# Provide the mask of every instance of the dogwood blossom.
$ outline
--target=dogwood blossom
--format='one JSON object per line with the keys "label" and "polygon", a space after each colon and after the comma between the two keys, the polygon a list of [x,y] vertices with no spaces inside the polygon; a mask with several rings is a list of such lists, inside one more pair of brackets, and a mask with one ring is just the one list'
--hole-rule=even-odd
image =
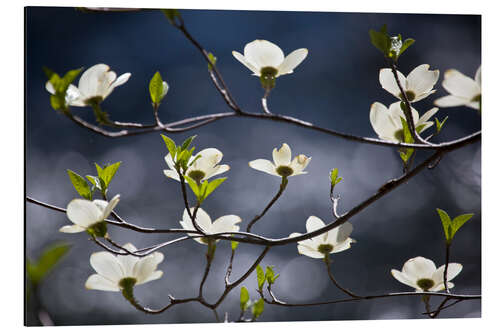
{"label": "dogwood blossom", "polygon": [[[387,107],[381,103],[376,102],[372,104],[370,111],[370,121],[373,128],[379,137],[381,139],[396,142],[403,142],[404,138],[403,125],[400,118],[406,119],[404,113],[400,106],[401,102],[396,102]],[[418,111],[411,107],[412,115],[416,130],[419,134],[433,125],[433,122],[428,120],[439,110],[435,107],[429,110],[420,117]]]}
{"label": "dogwood blossom", "polygon": [[102,200],[96,200],[92,201],[84,199],[73,199],[67,206],[67,216],[70,221],[74,223],[73,225],[67,225],[60,228],[59,231],[66,233],[76,233],[84,231],[93,226],[105,220],[111,213],[120,200],[120,195],[118,194],[112,198],[109,202]]}
{"label": "dogwood blossom", "polygon": [[[407,97],[410,102],[418,102],[436,91],[433,88],[437,81],[439,76],[439,70],[430,71],[429,69],[430,65],[424,64],[418,66],[409,73],[407,78],[401,72],[397,71],[399,81]],[[401,92],[398,86],[391,69],[389,68],[380,69],[379,77],[379,81],[383,89],[384,89],[399,99],[402,100]]]}
{"label": "dogwood blossom", "polygon": [[[395,279],[402,283],[414,288],[416,292],[423,291],[440,291],[445,289],[444,282],[444,276],[445,264],[436,269],[436,267],[433,261],[420,256],[407,260],[403,266],[402,272],[392,268],[391,273]],[[457,263],[449,263],[447,273],[447,284],[448,288],[453,288],[454,284],[449,281],[456,277],[462,269],[462,265]]]}
{"label": "dogwood blossom", "polygon": [[[160,278],[164,273],[160,270],[156,270],[159,263],[163,261],[164,257],[162,253],[156,252],[141,258],[131,255],[114,255],[106,251],[93,253],[90,258],[90,263],[92,267],[97,273],[90,276],[85,283],[85,288],[90,289],[109,291],[119,291],[123,289],[125,283],[129,286],[143,284]],[[122,246],[132,253],[137,250],[133,244],[129,243]]]}
{"label": "dogwood blossom", "polygon": [[[225,172],[231,168],[227,165],[217,165],[222,160],[223,154],[217,148],[208,148],[201,151],[194,156],[191,157],[188,163],[188,167],[184,174],[197,182],[200,182],[207,179]],[[175,180],[180,181],[180,179],[175,167],[175,163],[170,153],[165,156],[165,161],[170,169],[164,169],[164,175]]]}
{"label": "dogwood blossom", "polygon": [[[318,236],[305,240],[299,241],[297,247],[300,254],[314,258],[325,258],[325,255],[344,251],[350,248],[350,244],[355,241],[349,237],[353,230],[353,226],[348,221],[339,226]],[[325,223],[319,218],[315,216],[310,216],[306,222],[306,229],[308,233],[315,231],[325,226]],[[293,233],[288,237],[295,237],[303,235],[298,233]]]}
{"label": "dogwood blossom", "polygon": [[255,76],[269,75],[276,78],[282,75],[293,73],[293,70],[304,60],[308,53],[308,50],[304,48],[297,49],[285,57],[283,51],[275,44],[266,40],[255,40],[245,45],[244,51],[244,55],[236,51],[232,52],[233,56],[244,65],[253,72]]}
{"label": "dogwood blossom", "polygon": [[274,148],[272,155],[273,155],[273,162],[265,159],[259,159],[249,162],[249,166],[254,169],[265,172],[272,175],[280,177],[288,177],[297,175],[306,174],[307,172],[303,171],[310,162],[311,158],[301,154],[297,156],[292,160],[291,157],[291,150],[287,143],[283,143],[281,149]]}
{"label": "dogwood blossom", "polygon": [[439,98],[433,103],[440,107],[451,107],[464,105],[477,110],[480,109],[481,89],[481,67],[479,67],[476,72],[474,80],[471,78],[454,69],[451,69],[445,72],[444,79],[442,84],[445,89],[450,95]]}
{"label": "dogwood blossom", "polygon": [[[121,75],[117,78],[116,73],[110,70],[109,66],[104,64],[96,64],[85,71],[82,75],[79,81],[78,87],[72,84],[69,85],[67,90],[65,99],[67,104],[72,106],[83,107],[94,103],[98,103],[105,99],[114,89],[114,88],[127,82],[131,75],[129,72]],[[46,85],[46,89],[50,94],[55,94],[55,90],[50,81],[47,81]]]}
{"label": "dogwood blossom", "polygon": [[[222,216],[212,222],[210,217],[202,208],[198,208],[195,220],[204,233],[209,235],[214,234],[228,232],[237,232],[240,228],[237,223],[241,222],[241,218],[236,215],[228,215]],[[186,230],[196,230],[188,213],[187,209],[184,209],[182,220],[180,222],[181,226]],[[207,245],[207,240],[202,237],[198,237],[193,239],[200,244]],[[191,213],[194,213],[194,208],[190,208]],[[195,236],[198,234],[187,234],[191,236]]]}

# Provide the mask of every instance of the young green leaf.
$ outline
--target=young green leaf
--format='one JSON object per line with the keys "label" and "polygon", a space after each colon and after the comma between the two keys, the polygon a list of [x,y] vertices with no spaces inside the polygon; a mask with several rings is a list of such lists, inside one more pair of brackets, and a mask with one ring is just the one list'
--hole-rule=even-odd
{"label": "young green leaf", "polygon": [[30,280],[35,284],[40,282],[54,267],[60,260],[68,251],[70,249],[70,245],[62,243],[58,243],[51,246],[43,252],[36,264],[29,262],[29,269],[27,266],[27,271],[29,275]]}
{"label": "young green leaf", "polygon": [[222,177],[224,178],[219,178],[209,182],[206,188],[206,192],[204,194],[204,199],[207,197],[219,186],[228,178],[226,177]]}
{"label": "young green leaf", "polygon": [[470,219],[471,219],[474,214],[470,213],[468,214],[466,214],[460,215],[456,217],[451,221],[452,231],[451,238],[453,238],[457,231]]}
{"label": "young green leaf", "polygon": [[448,116],[446,116],[441,123],[436,116],[435,120],[436,128],[436,133],[439,133],[441,130],[443,126],[448,118]]}
{"label": "young green leaf", "polygon": [[267,266],[266,269],[265,277],[269,285],[272,285],[277,278],[278,278],[279,274],[275,275],[273,268],[275,266]]}
{"label": "young green leaf", "polygon": [[[406,121],[403,117],[400,117],[403,128],[403,138],[405,143],[413,143],[413,139]],[[414,151],[414,149],[412,148],[403,148],[401,149],[400,150],[400,156],[404,163],[406,164],[410,158]]]}
{"label": "young green leaf", "polygon": [[452,222],[449,216],[445,211],[438,208],[436,208],[437,211],[440,217],[447,242],[450,242],[452,238],[452,230],[451,225],[452,227]]}
{"label": "young green leaf", "polygon": [[244,311],[248,308],[249,304],[249,293],[247,289],[243,286],[240,291],[240,308],[243,312]]}
{"label": "young green leaf", "polygon": [[181,150],[185,150],[189,147],[192,142],[197,136],[198,135],[194,135],[190,137],[185,140],[181,146]]}
{"label": "young green leaf", "polygon": [[87,181],[81,176],[69,169],[67,169],[67,172],[70,179],[75,189],[78,193],[79,195],[88,200],[92,200],[92,192],[90,187]]}
{"label": "young green leaf", "polygon": [[372,45],[376,47],[379,50],[385,55],[387,55],[389,51],[390,43],[390,38],[387,34],[386,32],[373,30],[374,29],[370,29],[369,32],[370,37]]}
{"label": "young green leaf", "polygon": [[162,137],[169,152],[173,160],[174,160],[176,156],[177,148],[175,143],[172,139],[165,135],[161,134]]}
{"label": "young green leaf", "polygon": [[149,85],[149,89],[151,100],[154,104],[159,104],[163,98],[165,94],[164,93],[164,89],[163,80],[160,73],[157,71],[154,75],[150,81]]}
{"label": "young green leaf", "polygon": [[254,319],[256,319],[263,313],[264,309],[264,300],[261,298],[253,304],[252,309],[252,314]]}
{"label": "young green leaf", "polygon": [[407,38],[403,43],[399,52],[398,57],[410,47],[415,41],[415,40],[411,38]]}
{"label": "young green leaf", "polygon": [[208,70],[211,71],[213,70],[213,67],[216,63],[217,59],[210,51],[208,54],[209,61],[208,66]]}
{"label": "young green leaf", "polygon": [[264,272],[261,266],[259,264],[256,268],[257,277],[258,287],[259,290],[262,290],[264,284],[266,279]]}
{"label": "young green leaf", "polygon": [[[99,191],[103,191],[104,187],[103,188],[104,184],[103,185],[102,180],[98,177],[90,175],[87,175],[86,178],[92,183],[93,187],[97,188]],[[94,190],[93,188],[92,191]]]}
{"label": "young green leaf", "polygon": [[187,176],[184,176],[185,179],[189,185],[191,189],[197,198],[200,199],[201,197],[200,188],[196,182],[194,180]]}
{"label": "young green leaf", "polygon": [[234,251],[236,250],[239,244],[239,242],[235,241],[231,241],[231,250]]}
{"label": "young green leaf", "polygon": [[104,182],[106,186],[106,188],[108,188],[110,183],[117,171],[121,164],[121,162],[116,162],[116,163],[105,166],[105,167],[102,171],[102,175],[100,176]]}

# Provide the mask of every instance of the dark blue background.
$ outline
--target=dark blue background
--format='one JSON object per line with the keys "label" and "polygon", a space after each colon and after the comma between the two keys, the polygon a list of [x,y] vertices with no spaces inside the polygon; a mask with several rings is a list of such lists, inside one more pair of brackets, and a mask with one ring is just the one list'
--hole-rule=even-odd
{"label": "dark blue background", "polygon": [[[122,13],[83,13],[72,8],[26,8],[26,131],[27,195],[64,207],[76,194],[66,175],[67,167],[81,174],[94,174],[93,163],[124,161],[109,191],[122,194],[118,212],[136,225],[178,228],[183,208],[177,183],[163,176],[165,148],[159,133],[120,139],[104,138],[79,127],[50,108],[42,65],[61,73],[71,69],[106,62],[118,75],[129,71],[133,75],[125,85],[117,88],[102,105],[115,121],[153,122],[147,84],[157,69],[171,86],[159,113],[164,123],[196,115],[229,111],[209,80],[206,64],[196,49],[157,11]],[[298,48],[309,48],[309,55],[293,74],[280,77],[268,103],[273,112],[292,116],[343,132],[375,137],[369,121],[369,108],[374,101],[391,104],[395,99],[380,87],[377,71],[385,65],[382,56],[369,42],[368,30],[388,23],[389,31],[417,39],[399,62],[403,74],[424,62],[441,71],[436,93],[414,105],[421,114],[431,108],[433,99],[446,94],[441,85],[443,71],[453,67],[472,77],[481,62],[481,17],[461,15],[381,14],[182,10],[182,15],[190,32],[217,57],[217,64],[238,103],[244,110],[258,112],[263,92],[258,80],[230,54],[233,49],[242,53],[245,44],[256,39],[267,39],[279,45],[286,54]],[[271,158],[271,150],[287,141],[294,155],[302,153],[312,157],[308,175],[291,178],[285,194],[253,230],[269,237],[284,237],[293,232],[304,232],[307,217],[314,214],[327,222],[331,221],[327,174],[335,166],[344,180],[336,189],[341,196],[340,211],[346,211],[374,192],[387,180],[401,175],[400,161],[394,149],[355,143],[285,124],[249,119],[225,119],[188,133],[171,135],[177,141],[197,133],[196,148],[216,147],[224,153],[223,162],[231,166],[226,183],[203,205],[213,219],[226,214],[238,214],[246,222],[264,207],[278,188],[280,179],[248,168],[248,161],[258,158]],[[349,250],[333,256],[333,269],[343,285],[361,294],[411,290],[391,277],[390,268],[400,269],[407,259],[420,255],[433,259],[439,267],[444,261],[442,226],[434,208],[443,208],[453,216],[470,212],[477,214],[457,235],[451,250],[451,259],[464,265],[463,271],[455,280],[457,293],[480,293],[481,248],[480,145],[476,144],[447,155],[435,170],[424,172],[353,218],[355,245]],[[136,311],[117,293],[84,290],[84,282],[93,271],[88,262],[90,253],[98,250],[83,234],[71,235],[57,233],[59,227],[70,222],[63,215],[27,203],[26,227],[27,255],[34,258],[52,240],[65,240],[74,244],[70,254],[44,285],[41,294],[42,302],[59,325],[189,322],[214,321],[212,313],[198,304],[179,305],[159,316],[148,316]],[[272,249],[263,262],[281,273],[275,289],[278,296],[292,302],[310,302],[343,297],[328,280],[322,261],[298,255],[295,244]],[[161,280],[136,288],[140,301],[153,307],[165,305],[169,293],[179,298],[194,296],[201,277],[205,248],[196,242],[186,242],[164,249],[165,261],[159,266],[165,273]],[[417,297],[379,300],[306,308],[266,307],[262,321],[404,318],[422,318],[423,306]],[[450,117],[438,141],[452,140],[481,129],[478,112],[464,107],[439,110],[438,118]],[[229,253],[228,244],[219,243],[215,262],[205,290],[209,300],[216,300],[223,288],[223,276]],[[166,240],[165,236],[147,236],[114,229],[110,233],[119,242],[133,241],[138,247]],[[239,276],[258,254],[259,247],[240,244],[235,261],[234,277]],[[480,317],[480,301],[463,302],[442,312],[443,317]],[[239,289],[232,292],[221,307],[234,321],[239,313]],[[74,113],[88,120],[94,120],[90,108],[73,108]],[[254,274],[244,283],[256,299]],[[429,153],[418,152],[418,161]]]}

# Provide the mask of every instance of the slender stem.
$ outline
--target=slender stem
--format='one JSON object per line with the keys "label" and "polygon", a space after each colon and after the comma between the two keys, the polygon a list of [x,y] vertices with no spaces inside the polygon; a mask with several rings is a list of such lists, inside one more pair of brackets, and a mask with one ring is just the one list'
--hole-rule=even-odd
{"label": "slender stem", "polygon": [[331,261],[328,254],[326,254],[324,260],[329,278],[336,287],[349,296],[353,297],[354,298],[360,298],[360,297],[349,290],[343,287],[336,281],[331,270]]}
{"label": "slender stem", "polygon": [[280,188],[276,195],[274,196],[261,213],[255,216],[249,223],[246,229],[247,232],[250,232],[252,227],[258,220],[262,218],[271,207],[278,199],[282,194],[286,188],[288,181],[286,177],[282,177],[282,183],[280,184]]}
{"label": "slender stem", "polygon": [[[429,313],[431,312],[430,307],[429,300],[430,302],[430,296],[428,295],[423,295],[422,298],[423,303],[424,301],[425,308],[428,314]],[[433,318],[431,314],[427,315],[431,318]]]}
{"label": "slender stem", "polygon": [[202,298],[203,292],[203,287],[205,283],[209,273],[214,256],[215,246],[215,241],[213,240],[208,240],[209,243],[207,247],[206,260],[206,265],[202,279],[199,288],[199,298]]}
{"label": "slender stem", "polygon": [[262,101],[262,105],[264,113],[269,114],[269,115],[272,114],[269,110],[267,104],[267,98],[270,92],[270,89],[266,89],[264,95],[261,100]]}
{"label": "slender stem", "polygon": [[225,284],[226,286],[230,284],[229,279],[232,272],[233,260],[234,260],[235,250],[233,250],[232,249],[231,254],[225,277]]}
{"label": "slender stem", "polygon": [[445,259],[445,266],[443,274],[443,282],[445,287],[445,291],[448,293],[450,293],[448,286],[447,280],[448,270],[450,255],[450,243],[446,242]]}

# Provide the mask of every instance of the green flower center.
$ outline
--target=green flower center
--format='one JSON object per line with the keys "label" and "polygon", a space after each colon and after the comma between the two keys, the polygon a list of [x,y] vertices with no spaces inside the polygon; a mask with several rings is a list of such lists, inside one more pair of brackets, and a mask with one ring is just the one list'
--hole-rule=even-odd
{"label": "green flower center", "polygon": [[397,130],[394,134],[394,137],[400,142],[404,142],[404,133],[403,129],[401,129]]}
{"label": "green flower center", "polygon": [[100,221],[102,222],[98,222],[88,227],[87,230],[86,230],[89,235],[97,237],[103,237],[106,235],[107,231],[107,225],[105,221]]}
{"label": "green flower center", "polygon": [[[410,90],[405,92],[406,94],[406,96],[410,102],[414,100],[416,96],[416,95],[412,90],[411,92]],[[402,100],[403,98],[403,96],[400,92],[399,96]]]}
{"label": "green flower center", "polygon": [[327,254],[331,253],[334,247],[330,244],[322,244],[320,245],[319,245],[317,250],[321,253],[326,255]]}
{"label": "green flower center", "polygon": [[91,97],[85,100],[84,103],[90,106],[96,106],[100,104],[103,100],[102,96],[93,96],[95,97]]}
{"label": "green flower center", "polygon": [[273,79],[271,78],[275,78],[278,73],[278,71],[276,68],[272,67],[264,67],[262,68],[261,69],[261,77]]}
{"label": "green flower center", "polygon": [[122,289],[128,289],[132,288],[136,284],[137,280],[136,278],[131,277],[127,277],[122,279],[119,281],[119,287]]}
{"label": "green flower center", "polygon": [[427,291],[435,285],[435,283],[432,279],[422,278],[424,279],[419,279],[417,282],[417,284],[422,290]]}
{"label": "green flower center", "polygon": [[276,171],[279,175],[283,177],[287,177],[293,174],[293,169],[288,166],[282,166],[284,165],[277,167]]}
{"label": "green flower center", "polygon": [[198,183],[200,183],[203,178],[205,177],[205,173],[203,171],[199,170],[193,170],[188,173],[188,175],[189,177]]}

